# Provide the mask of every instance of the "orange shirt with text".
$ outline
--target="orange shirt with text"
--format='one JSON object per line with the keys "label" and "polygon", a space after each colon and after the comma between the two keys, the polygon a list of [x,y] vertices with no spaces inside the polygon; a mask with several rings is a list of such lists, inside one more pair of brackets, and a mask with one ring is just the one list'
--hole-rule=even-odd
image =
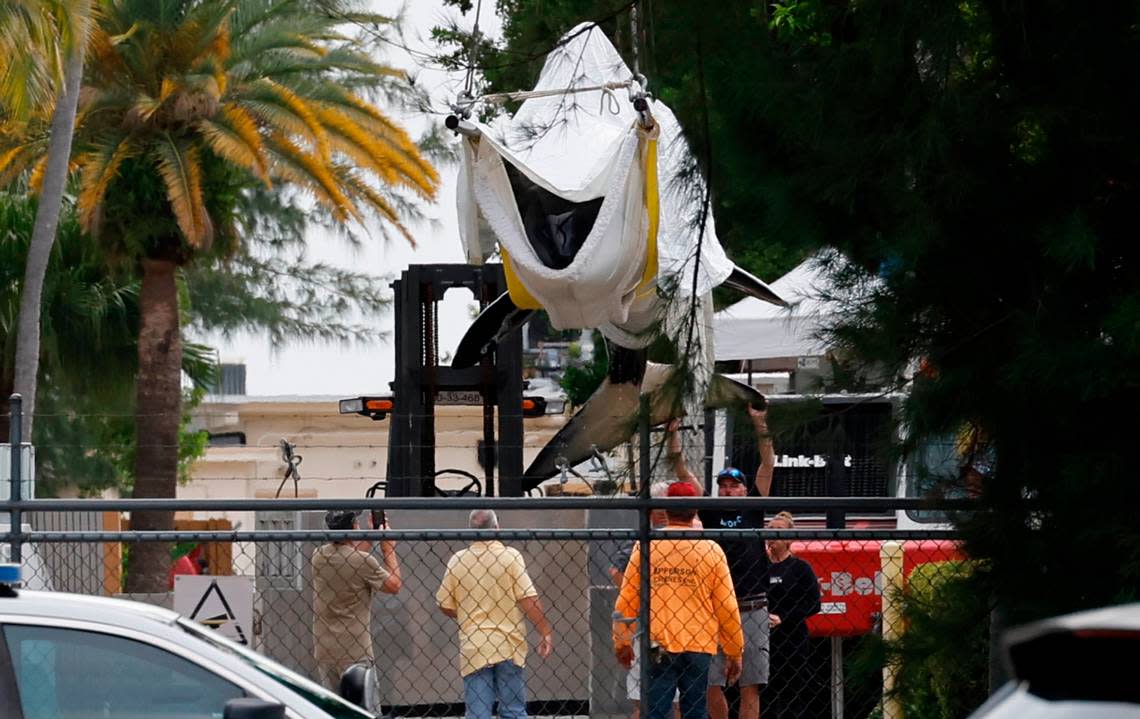
{"label": "orange shirt with text", "polygon": [[[716,654],[719,645],[727,656],[739,658],[743,652],[743,636],[739,611],[727,561],[721,547],[712,540],[694,539],[663,539],[650,542],[650,637],[670,653],[693,652]],[[640,544],[635,544],[614,610],[625,618],[637,618],[640,604]],[[631,645],[634,624],[615,622],[613,632],[615,647]]]}

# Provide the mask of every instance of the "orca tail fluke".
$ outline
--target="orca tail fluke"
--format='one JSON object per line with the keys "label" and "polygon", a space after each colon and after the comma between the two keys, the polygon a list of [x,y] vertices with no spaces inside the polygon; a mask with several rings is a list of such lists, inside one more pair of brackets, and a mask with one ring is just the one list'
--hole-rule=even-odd
{"label": "orca tail fluke", "polygon": [[760,279],[738,266],[734,266],[733,271],[723,284],[735,290],[782,307],[788,307],[788,303]]}

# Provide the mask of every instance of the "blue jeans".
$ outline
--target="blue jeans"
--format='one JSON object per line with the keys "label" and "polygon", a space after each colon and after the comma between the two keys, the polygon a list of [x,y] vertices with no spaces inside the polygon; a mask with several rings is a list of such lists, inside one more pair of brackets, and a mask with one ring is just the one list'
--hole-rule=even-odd
{"label": "blue jeans", "polygon": [[669,719],[672,714],[672,702],[676,691],[680,692],[680,711],[682,719],[707,719],[707,709],[706,700],[711,654],[692,652],[685,652],[676,654],[663,653],[660,662],[649,662],[649,685],[647,694],[648,710],[647,719]]}
{"label": "blue jeans", "polygon": [[492,718],[494,702],[498,700],[498,714],[501,719],[526,719],[526,699],[523,669],[509,660],[484,667],[463,677],[466,711],[465,715],[467,719],[488,719]]}

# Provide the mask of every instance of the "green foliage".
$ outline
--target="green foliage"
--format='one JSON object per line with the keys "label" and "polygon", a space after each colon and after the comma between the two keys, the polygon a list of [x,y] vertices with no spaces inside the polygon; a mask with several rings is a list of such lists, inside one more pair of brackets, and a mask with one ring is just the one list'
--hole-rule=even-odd
{"label": "green foliage", "polygon": [[[138,324],[137,281],[104,260],[88,237],[80,232],[72,201],[64,204],[59,232],[45,279],[39,397],[34,439],[37,449],[37,494],[52,497],[64,488],[78,488],[81,494],[94,494],[108,488],[130,489],[135,441],[133,414],[137,352],[134,340]],[[5,396],[11,391],[16,313],[36,204],[23,193],[0,193],[0,328],[0,346],[4,347],[4,372],[0,386]],[[185,480],[190,464],[205,451],[205,433],[188,432],[189,412],[202,398],[200,389],[188,392],[179,451],[179,475]],[[214,365],[209,348],[189,343],[184,354],[184,370],[193,381],[204,382],[213,374]]]}
{"label": "green foliage", "polygon": [[[1140,401],[1140,244],[1135,242],[1135,208],[1140,202],[1140,81],[1139,9],[1134,2],[930,2],[782,0],[774,6],[727,0],[710,13],[705,3],[657,0],[642,13],[646,39],[641,58],[652,90],[675,110],[712,186],[717,227],[730,253],[766,279],[817,248],[836,247],[850,262],[830,268],[838,285],[864,289],[831,329],[838,351],[909,393],[903,413],[910,445],[969,426],[980,428],[997,459],[994,471],[982,479],[980,501],[990,510],[956,518],[971,555],[988,561],[989,590],[1012,622],[1140,598],[1140,527],[1130,512],[1140,501],[1131,466],[1134,423],[1117,419]],[[534,58],[579,21],[608,17],[600,26],[628,56],[628,18],[612,0],[516,0],[496,6],[504,18],[504,45],[483,59],[489,83],[496,90],[529,88],[540,64]],[[1080,565],[1086,581],[1072,582],[1071,567]],[[910,381],[920,359],[931,371]]]}
{"label": "green foliage", "polygon": [[566,393],[571,406],[578,407],[584,404],[593,394],[607,376],[609,365],[605,342],[600,333],[596,331],[593,333],[594,351],[592,357],[585,363],[575,363],[566,368],[560,381],[560,385]]}
{"label": "green foliage", "polygon": [[985,571],[975,562],[947,561],[918,565],[909,576],[902,600],[902,617],[907,629],[897,641],[885,642],[876,634],[868,635],[851,660],[850,675],[858,684],[871,686],[881,682],[882,668],[888,662],[898,663],[896,690],[906,716],[940,719],[953,719],[966,716],[988,697],[989,606],[984,594],[977,592],[978,583],[986,581]]}

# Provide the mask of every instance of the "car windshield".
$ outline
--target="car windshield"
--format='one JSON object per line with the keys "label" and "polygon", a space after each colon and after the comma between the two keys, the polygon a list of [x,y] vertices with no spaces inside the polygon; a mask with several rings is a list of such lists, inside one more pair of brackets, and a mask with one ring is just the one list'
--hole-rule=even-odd
{"label": "car windshield", "polygon": [[284,685],[336,719],[375,719],[373,715],[354,705],[309,679],[247,648],[220,635],[216,631],[201,626],[191,621],[179,618],[178,624],[183,630],[236,657],[263,674]]}

